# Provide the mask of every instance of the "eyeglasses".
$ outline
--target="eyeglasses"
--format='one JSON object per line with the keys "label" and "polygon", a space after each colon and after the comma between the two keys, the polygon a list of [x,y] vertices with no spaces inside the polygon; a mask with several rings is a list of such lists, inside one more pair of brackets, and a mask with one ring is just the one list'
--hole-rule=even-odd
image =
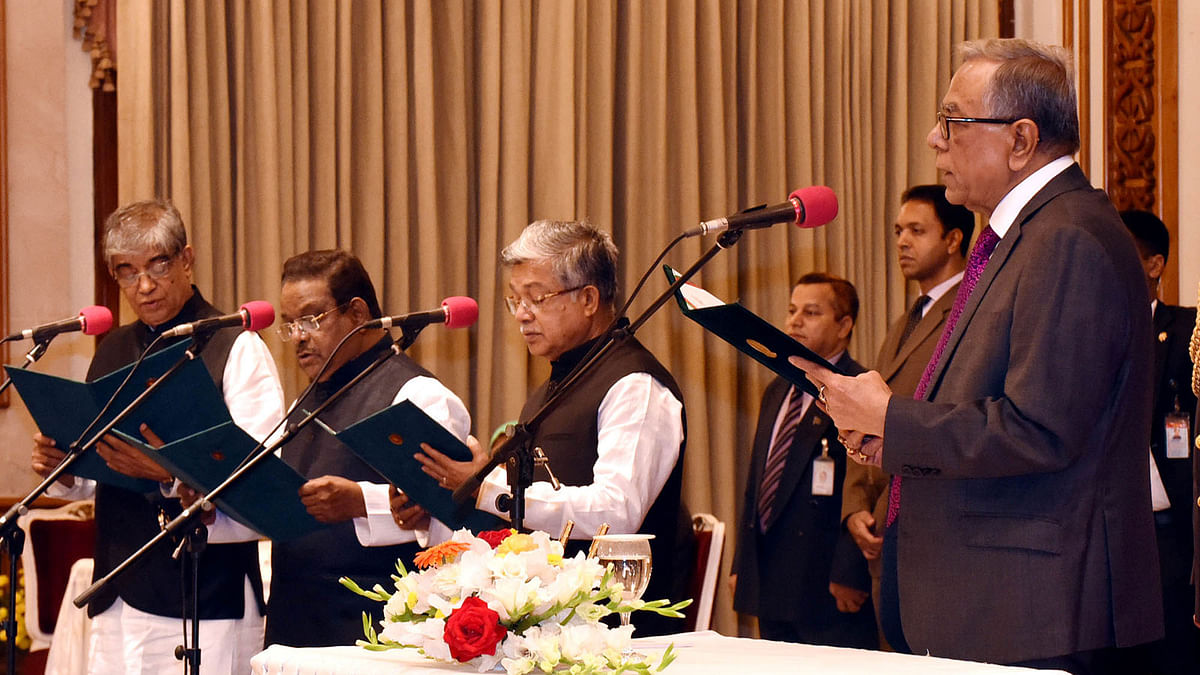
{"label": "eyeglasses", "polygon": [[936,114],[936,118],[940,133],[946,141],[950,141],[950,123],[1002,124],[1011,124],[1023,118],[1013,118],[1009,119],[995,118],[967,117],[960,117],[948,116],[939,110]]}
{"label": "eyeglasses", "polygon": [[574,287],[546,293],[534,298],[520,298],[510,295],[504,298],[507,309],[515,316],[521,308],[532,314],[536,314],[542,305],[548,300],[556,296],[582,289],[587,284]]}
{"label": "eyeglasses", "polygon": [[144,275],[153,280],[160,280],[169,274],[175,256],[161,256],[152,260],[143,271],[136,271],[131,266],[123,265],[121,269],[114,271],[113,275],[119,286],[123,288],[129,288],[139,283],[140,278]]}
{"label": "eyeglasses", "polygon": [[320,323],[323,318],[336,311],[342,311],[353,301],[349,301],[316,315],[307,315],[298,318],[294,321],[282,323],[277,327],[277,331],[282,341],[287,342],[291,341],[296,331],[307,334],[320,330]]}

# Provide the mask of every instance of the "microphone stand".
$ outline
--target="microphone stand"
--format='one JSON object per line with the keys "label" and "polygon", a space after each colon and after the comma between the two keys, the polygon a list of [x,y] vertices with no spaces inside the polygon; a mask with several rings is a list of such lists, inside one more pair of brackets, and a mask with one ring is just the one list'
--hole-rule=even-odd
{"label": "microphone stand", "polygon": [[[3,623],[3,629],[8,642],[7,659],[7,673],[15,673],[16,640],[17,630],[16,597],[18,563],[23,551],[25,540],[25,532],[18,527],[8,526],[8,521],[0,521],[0,540],[9,557],[9,591],[7,601],[8,614]],[[27,369],[44,355],[53,336],[36,339],[34,344],[24,357],[25,362],[20,368]],[[27,504],[34,500],[22,500],[21,507],[15,511],[16,516],[22,515],[28,511]],[[12,385],[12,378],[6,377],[0,388],[0,395]]]}
{"label": "microphone stand", "polygon": [[[65,456],[41,483],[0,517],[0,535],[6,542],[17,533],[23,540],[24,534],[16,525],[18,517],[27,512],[30,504],[43,494],[55,483],[84,452],[91,448],[142,404],[159,387],[185,365],[196,358],[209,339],[206,335],[193,336],[193,343],[179,360],[153,382],[129,404],[90,438],[86,442],[80,443],[82,437],[71,444]],[[10,607],[10,620],[15,620],[15,611]],[[14,602],[15,594],[10,594],[10,605]],[[9,632],[10,639],[15,639],[15,633]]]}
{"label": "microphone stand", "polygon": [[511,496],[502,495],[497,500],[497,508],[509,512],[512,528],[522,529],[525,512],[525,491],[532,482],[534,467],[541,459],[536,459],[530,445],[535,432],[548,415],[560,406],[574,386],[604,358],[615,346],[629,338],[688,281],[721,250],[732,247],[741,237],[743,229],[731,229],[722,233],[715,244],[684,272],[636,319],[626,326],[617,321],[615,327],[603,336],[601,346],[592,350],[591,356],[569,374],[540,408],[527,421],[511,426],[512,433],[492,455],[486,464],[453,492],[453,499],[460,504],[471,501],[485,478],[495,467],[507,462],[509,466],[508,474]]}
{"label": "microphone stand", "polygon": [[394,355],[400,354],[414,340],[423,327],[402,327],[402,337],[393,342],[389,350],[369,365],[293,426],[289,426],[274,443],[262,445],[260,450],[242,462],[233,472],[214,488],[184,509],[140,548],[106,575],[96,581],[72,601],[75,606],[81,608],[90,602],[97,593],[119,576],[167,537],[173,536],[203,511],[215,509],[214,500],[255,466],[264,458],[295,438],[298,432],[309,424],[350,389],[373,372]]}

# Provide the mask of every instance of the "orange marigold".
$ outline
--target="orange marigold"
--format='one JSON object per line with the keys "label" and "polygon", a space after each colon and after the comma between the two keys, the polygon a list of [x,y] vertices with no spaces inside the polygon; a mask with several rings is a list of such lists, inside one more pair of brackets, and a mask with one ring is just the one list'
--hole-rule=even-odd
{"label": "orange marigold", "polygon": [[415,564],[420,568],[436,567],[454,560],[460,553],[469,549],[471,544],[463,542],[447,541],[429,548],[417,554],[414,559]]}

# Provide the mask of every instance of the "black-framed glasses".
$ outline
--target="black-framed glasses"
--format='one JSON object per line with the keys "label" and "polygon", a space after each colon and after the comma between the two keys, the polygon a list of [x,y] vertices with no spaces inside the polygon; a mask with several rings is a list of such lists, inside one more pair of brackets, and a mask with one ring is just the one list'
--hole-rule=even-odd
{"label": "black-framed glasses", "polygon": [[508,310],[515,317],[519,309],[523,308],[531,314],[536,314],[538,310],[544,302],[556,296],[586,288],[586,284],[570,288],[553,291],[543,294],[534,298],[518,298],[517,296],[509,295],[504,298],[505,304]]}
{"label": "black-framed glasses", "polygon": [[287,342],[291,341],[296,331],[308,334],[319,330],[323,318],[334,312],[343,310],[350,305],[352,301],[349,301],[316,315],[308,315],[300,317],[293,321],[280,324],[276,329],[282,341]]}
{"label": "black-framed glasses", "polygon": [[946,141],[950,141],[950,123],[1001,124],[1011,124],[1023,118],[994,118],[972,117],[963,117],[949,116],[940,111],[936,112],[936,118],[940,133]]}
{"label": "black-framed glasses", "polygon": [[165,278],[170,272],[175,256],[161,256],[155,258],[148,263],[144,270],[140,271],[135,270],[131,265],[123,265],[113,272],[113,277],[121,288],[128,288],[138,284],[143,275],[155,281]]}

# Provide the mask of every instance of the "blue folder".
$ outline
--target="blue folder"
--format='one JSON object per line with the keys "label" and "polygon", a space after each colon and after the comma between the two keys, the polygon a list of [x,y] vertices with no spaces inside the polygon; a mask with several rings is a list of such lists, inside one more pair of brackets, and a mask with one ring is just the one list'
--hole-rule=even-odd
{"label": "blue folder", "polygon": [[440,486],[437,481],[425,473],[413,455],[421,451],[420,445],[424,442],[457,461],[469,461],[472,457],[469,448],[410,401],[404,400],[367,417],[335,435],[343,443],[388,481],[409,496],[410,500],[424,507],[429,513],[452,529],[467,528],[477,532],[506,526],[506,521],[468,505],[459,505],[454,502],[451,491]]}
{"label": "blue folder", "polygon": [[[275,454],[269,454],[213,500],[222,511],[239,522],[276,541],[285,541],[328,527],[308,514],[297,492],[307,480]],[[161,466],[195,490],[207,494],[229,476],[259,443],[230,421],[155,449],[126,435],[120,434]]]}
{"label": "blue folder", "polygon": [[[5,368],[40,431],[55,440],[59,448],[65,451],[94,420],[130,370],[132,364],[88,383],[9,366]],[[221,395],[201,359],[192,359],[169,378],[115,428],[135,438],[141,438],[139,427],[144,423],[167,443],[231,420]],[[185,340],[153,354],[143,360],[133,378],[92,431],[99,430],[180,359],[190,342]],[[110,469],[94,449],[88,449],[73,462],[69,470],[73,475],[139,492],[157,491],[158,486],[154,481],[130,477]]]}

